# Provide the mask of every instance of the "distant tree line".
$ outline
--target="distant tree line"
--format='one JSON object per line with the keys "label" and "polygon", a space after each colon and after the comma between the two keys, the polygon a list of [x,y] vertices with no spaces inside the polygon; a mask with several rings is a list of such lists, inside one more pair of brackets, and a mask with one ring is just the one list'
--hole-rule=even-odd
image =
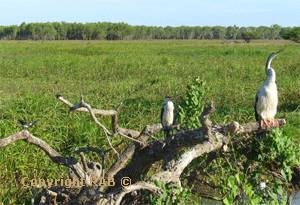
{"label": "distant tree line", "polygon": [[227,27],[219,26],[209,27],[211,26],[197,26],[193,27],[185,26],[173,27],[169,26],[165,27],[147,26],[134,26],[124,23],[112,23],[108,22],[88,23],[68,23],[64,22],[30,23],[26,24],[24,21],[20,26],[15,25],[7,26],[0,26],[0,39],[17,40],[119,40],[142,39],[234,39],[246,39],[246,37],[250,37],[250,39],[282,39],[285,33],[294,29],[290,27],[282,27],[276,24],[269,27],[265,26],[255,27],[237,27],[236,25]]}

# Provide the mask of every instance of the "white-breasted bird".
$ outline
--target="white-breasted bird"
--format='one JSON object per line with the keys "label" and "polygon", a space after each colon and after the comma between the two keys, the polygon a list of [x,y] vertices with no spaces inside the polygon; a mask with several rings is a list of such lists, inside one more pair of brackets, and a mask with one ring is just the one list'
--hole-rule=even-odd
{"label": "white-breasted bird", "polygon": [[171,102],[172,98],[170,97],[166,97],[165,100],[165,104],[161,110],[161,122],[163,127],[166,131],[165,132],[165,138],[168,138],[170,134],[170,126],[173,124],[174,120],[174,105],[172,101]]}
{"label": "white-breasted bird", "polygon": [[[268,77],[260,87],[257,91],[255,99],[255,116],[257,121],[260,121],[260,125],[262,129],[266,128],[267,127],[278,127],[279,125],[278,121],[274,118],[277,112],[278,100],[278,92],[276,82],[276,74],[275,70],[271,67],[271,63],[274,57],[282,51],[275,52],[271,54],[270,55],[267,61],[266,66],[266,73]],[[266,136],[266,132],[261,132],[263,133],[257,133],[256,137],[258,141],[261,141]]]}

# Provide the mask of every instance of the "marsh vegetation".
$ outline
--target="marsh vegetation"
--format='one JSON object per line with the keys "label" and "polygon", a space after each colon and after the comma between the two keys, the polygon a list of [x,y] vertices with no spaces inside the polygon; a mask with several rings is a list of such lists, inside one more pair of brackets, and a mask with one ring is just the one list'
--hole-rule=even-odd
{"label": "marsh vegetation", "polygon": [[[203,105],[208,105],[212,99],[217,107],[211,117],[212,123],[226,124],[234,120],[243,123],[255,121],[254,108],[254,98],[256,91],[266,78],[265,65],[268,56],[272,52],[285,49],[271,64],[276,71],[279,94],[279,110],[277,118],[286,113],[287,124],[270,134],[269,146],[261,147],[252,137],[246,144],[253,144],[254,151],[265,150],[251,160],[261,163],[257,166],[259,171],[251,174],[258,184],[256,176],[271,183],[267,184],[279,193],[286,186],[271,182],[272,178],[261,177],[266,162],[285,158],[290,160],[288,165],[292,171],[295,156],[278,155],[278,149],[295,151],[299,143],[300,106],[300,64],[299,60],[300,50],[299,45],[283,40],[254,40],[249,44],[222,44],[223,40],[174,40],[152,41],[1,41],[0,49],[0,110],[0,139],[4,138],[24,129],[17,120],[22,119],[29,121],[37,120],[38,124],[29,130],[33,135],[42,139],[64,156],[69,157],[75,149],[90,145],[105,150],[110,148],[103,133],[92,121],[89,116],[76,112],[69,114],[64,105],[54,97],[59,92],[71,102],[77,102],[81,93],[93,107],[107,110],[114,109],[119,103],[124,102],[119,112],[119,126],[142,131],[145,126],[160,122],[160,109],[167,94],[179,100],[186,95],[187,88],[197,76],[204,80],[209,88],[202,99]],[[25,176],[31,179],[68,178],[67,168],[55,165],[42,150],[30,144],[20,141],[0,149],[0,202],[6,204],[29,203],[34,187],[23,188],[22,180]],[[235,171],[230,163],[224,170],[225,159],[218,159],[207,166],[206,173],[217,168],[223,173],[211,173],[209,183],[222,187],[229,187],[230,193],[225,188],[218,191],[220,198],[227,197],[228,203],[237,197],[231,193],[242,195],[244,188],[250,191],[244,194],[248,197],[254,187],[247,179],[246,171],[251,162],[244,163],[245,171],[241,170]],[[108,168],[117,158],[114,152],[109,152],[106,158]],[[231,149],[232,155],[226,158],[236,158],[243,147],[238,146]],[[90,161],[101,161],[100,156],[86,152],[86,158]],[[162,168],[160,163],[156,163],[151,169],[149,176]],[[111,138],[114,145],[122,141],[122,136]],[[291,144],[287,147],[279,142],[283,138]],[[102,123],[109,128],[110,120],[103,118]],[[126,145],[121,145],[117,149],[120,153],[125,149]],[[287,180],[291,175],[289,169],[286,173]],[[218,176],[224,176],[224,181],[220,180]],[[163,133],[156,136],[163,139]],[[198,160],[190,166],[197,166]],[[185,175],[190,174],[187,169]],[[282,167],[286,168],[282,162]]]}

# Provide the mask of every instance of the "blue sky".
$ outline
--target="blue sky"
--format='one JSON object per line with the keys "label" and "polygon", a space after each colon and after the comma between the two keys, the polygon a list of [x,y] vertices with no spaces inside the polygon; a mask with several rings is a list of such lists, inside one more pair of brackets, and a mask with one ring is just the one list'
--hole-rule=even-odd
{"label": "blue sky", "polygon": [[300,0],[214,0],[210,1],[196,0],[101,0],[24,0],[0,0],[0,25],[8,26],[9,25],[19,25],[23,22],[29,23],[32,22],[62,22],[60,21],[81,23],[92,22],[124,22],[133,25],[160,26],[179,26],[183,25],[188,26],[231,26],[236,25],[240,27],[245,26],[270,26],[274,24],[278,24],[284,27],[289,27],[300,26]]}

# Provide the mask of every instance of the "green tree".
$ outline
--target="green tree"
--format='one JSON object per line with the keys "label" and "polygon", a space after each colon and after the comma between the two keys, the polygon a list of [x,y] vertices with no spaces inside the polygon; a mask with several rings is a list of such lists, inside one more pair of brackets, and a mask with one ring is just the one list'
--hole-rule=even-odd
{"label": "green tree", "polygon": [[17,25],[14,25],[10,26],[4,27],[3,32],[4,38],[10,40],[16,40],[18,32],[19,32],[19,27]]}
{"label": "green tree", "polygon": [[229,39],[236,39],[238,35],[239,30],[239,26],[238,28],[235,24],[234,26],[230,26],[226,28],[226,38]]}
{"label": "green tree", "polygon": [[283,36],[284,39],[286,39],[294,41],[298,43],[300,43],[300,27],[294,27],[292,30],[288,30]]}
{"label": "green tree", "polygon": [[4,28],[6,28],[4,26],[0,26],[0,39],[1,39],[5,38]]}
{"label": "green tree", "polygon": [[226,32],[226,28],[221,26],[216,26],[212,28],[213,36],[214,39],[224,39],[225,37]]}
{"label": "green tree", "polygon": [[257,32],[259,33],[259,38],[262,39],[266,39],[270,38],[271,29],[269,27],[265,26],[261,26],[257,28]]}
{"label": "green tree", "polygon": [[133,30],[134,34],[133,35],[133,39],[145,39],[147,38],[147,34],[148,28],[145,26],[135,26],[135,28]]}
{"label": "green tree", "polygon": [[281,26],[277,25],[279,24],[275,24],[271,26],[271,38],[274,39],[278,39],[282,37],[279,35],[279,34],[281,30]]}
{"label": "green tree", "polygon": [[288,31],[292,29],[291,27],[282,27],[279,33],[279,34],[281,37],[282,39],[283,37],[283,35]]}
{"label": "green tree", "polygon": [[26,24],[24,21],[19,27],[19,31],[17,35],[19,40],[26,40],[27,39],[26,30]]}
{"label": "green tree", "polygon": [[205,39],[212,39],[213,38],[213,34],[212,27],[208,26],[204,26],[203,29],[204,40]]}
{"label": "green tree", "polygon": [[259,34],[257,31],[252,31],[254,32],[248,31],[246,31],[242,33],[242,37],[248,44],[250,41],[250,40],[258,38]]}

